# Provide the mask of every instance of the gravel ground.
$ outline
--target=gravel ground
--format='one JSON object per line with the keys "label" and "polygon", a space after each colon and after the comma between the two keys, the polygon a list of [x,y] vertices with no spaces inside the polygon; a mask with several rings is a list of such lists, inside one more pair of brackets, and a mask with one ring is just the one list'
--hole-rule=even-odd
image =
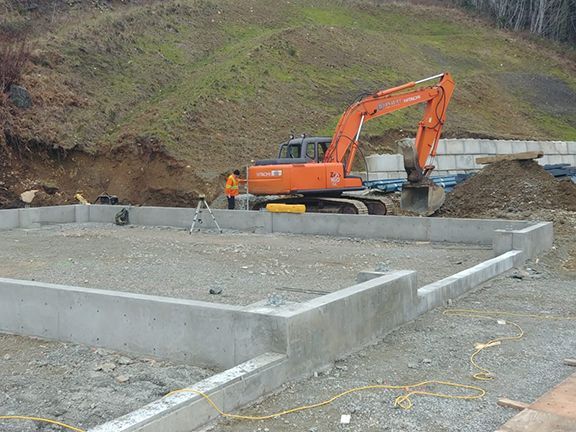
{"label": "gravel ground", "polygon": [[[480,364],[497,374],[494,381],[482,382],[473,380],[469,357],[476,342],[485,342],[495,337],[514,334],[514,327],[486,320],[443,316],[442,310],[436,309],[394,331],[377,344],[366,348],[338,362],[328,371],[320,371],[305,381],[286,385],[279,393],[242,412],[246,414],[270,413],[327,399],[349,388],[373,384],[407,384],[432,379],[479,385],[489,393],[481,400],[465,401],[414,396],[414,407],[408,411],[393,408],[393,401],[400,392],[372,391],[350,395],[326,407],[261,422],[220,421],[212,430],[222,432],[247,432],[258,431],[281,432],[293,431],[316,432],[340,431],[483,432],[494,431],[517,412],[495,405],[499,396],[527,402],[533,401],[576,370],[562,364],[562,359],[576,355],[576,321],[544,321],[525,318],[512,318],[527,332],[522,340],[509,342],[483,351],[477,358]],[[576,316],[576,283],[573,279],[561,278],[543,271],[539,274],[532,271],[515,273],[524,279],[517,279],[511,274],[494,279],[465,297],[454,301],[451,307],[491,310],[503,310]],[[341,414],[351,414],[351,424],[340,425]]]}
{"label": "gravel ground", "polygon": [[[309,236],[201,232],[190,236],[183,230],[86,224],[56,226],[0,232],[0,276],[247,305],[275,292],[290,300],[304,300],[312,296],[286,289],[332,291],[352,284],[357,271],[376,268],[418,270],[422,285],[473,265],[491,256],[490,250],[459,245],[437,245]],[[488,349],[479,356],[480,363],[496,373],[495,381],[479,384],[489,392],[481,401],[463,401],[414,396],[414,407],[410,412],[392,408],[397,392],[377,391],[350,395],[329,406],[264,422],[221,421],[211,429],[222,432],[355,431],[493,431],[516,412],[496,406],[498,396],[530,402],[575,371],[560,362],[576,353],[576,321],[540,321],[517,318],[527,333],[523,340]],[[183,387],[211,375],[212,371],[150,360],[130,358],[104,350],[0,334],[0,412],[57,418],[83,429],[131,411],[173,389]],[[267,413],[326,399],[349,388],[371,384],[405,384],[432,379],[474,384],[468,359],[475,343],[514,332],[511,327],[484,320],[443,316],[437,309],[397,329],[380,342],[337,362],[330,370],[319,371],[308,380],[286,385],[277,393],[243,412],[254,414]],[[555,251],[530,270],[499,277],[453,303],[452,307],[522,311],[531,313],[546,312],[561,315],[576,315],[574,278],[560,277],[552,264],[558,262]],[[18,431],[59,430],[26,422],[0,423],[0,431]],[[340,415],[351,414],[351,424],[340,425]],[[219,297],[206,293],[212,287],[225,289]]]}
{"label": "gravel ground", "polygon": [[[212,375],[212,371],[188,365],[180,365],[167,362],[121,355],[104,349],[95,349],[80,345],[46,341],[39,339],[0,334],[0,415],[16,415],[40,417],[55,419],[79,428],[87,429],[125,414],[159,398],[172,390],[188,386]],[[0,420],[0,432],[63,431],[59,427],[30,421]]]}
{"label": "gravel ground", "polygon": [[[245,305],[265,299],[273,293],[286,300],[301,301],[352,285],[359,271],[381,269],[413,269],[419,271],[419,280],[422,285],[450,275],[490,258],[493,251],[485,248],[462,245],[390,242],[321,236],[305,236],[285,234],[258,234],[235,232],[227,232],[222,235],[212,232],[201,232],[189,235],[186,230],[149,227],[119,227],[115,225],[87,224],[46,226],[36,229],[0,231],[0,277],[14,278],[95,288],[107,289],[241,305]],[[222,295],[209,295],[209,289],[222,289]]]}

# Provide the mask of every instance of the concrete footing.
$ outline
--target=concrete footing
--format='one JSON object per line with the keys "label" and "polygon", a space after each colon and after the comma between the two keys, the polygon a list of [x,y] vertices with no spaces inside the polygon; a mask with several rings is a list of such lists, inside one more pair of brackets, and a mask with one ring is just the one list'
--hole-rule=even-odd
{"label": "concrete footing", "polygon": [[[296,215],[238,211],[214,211],[221,228],[266,233],[277,232],[374,238],[393,240],[463,243],[493,246],[494,258],[451,276],[418,289],[417,274],[409,270],[386,273],[366,272],[360,274],[357,285],[304,302],[275,307],[261,304],[244,307],[7,279],[0,279],[0,331],[72,342],[227,369],[222,373],[192,386],[196,390],[208,394],[225,411],[234,410],[272,391],[286,381],[308,375],[339,358],[377,340],[398,326],[464,293],[495,276],[537,256],[551,247],[553,239],[552,223],[542,222],[394,217],[308,214]],[[202,397],[192,393],[179,393],[153,403],[133,413],[96,428],[91,432],[152,431],[192,431],[219,415]],[[48,223],[91,222],[112,222],[119,206],[65,206],[0,211],[0,228],[32,227]],[[129,208],[131,223],[189,228],[194,209],[148,208]],[[202,227],[211,228],[211,219],[207,213]]]}

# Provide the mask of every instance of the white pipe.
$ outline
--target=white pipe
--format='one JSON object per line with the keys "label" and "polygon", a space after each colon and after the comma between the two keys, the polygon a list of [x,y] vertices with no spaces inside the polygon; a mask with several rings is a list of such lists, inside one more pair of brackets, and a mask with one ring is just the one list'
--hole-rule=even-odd
{"label": "white pipe", "polygon": [[363,124],[365,116],[366,115],[362,115],[361,121],[355,138],[355,142],[358,142],[360,134]]}
{"label": "white pipe", "polygon": [[443,76],[445,74],[441,73],[443,74],[439,74],[420,80],[415,82],[415,84],[419,84],[424,82],[438,78]]}

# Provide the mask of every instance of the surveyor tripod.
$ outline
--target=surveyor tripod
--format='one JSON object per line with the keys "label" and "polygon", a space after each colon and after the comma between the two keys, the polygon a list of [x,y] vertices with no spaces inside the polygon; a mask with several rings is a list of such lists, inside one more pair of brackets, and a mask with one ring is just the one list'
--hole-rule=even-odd
{"label": "surveyor tripod", "polygon": [[200,195],[199,198],[198,204],[196,208],[195,213],[190,229],[190,233],[191,235],[197,222],[201,224],[202,222],[201,214],[202,212],[202,205],[206,208],[211,216],[219,232],[222,233],[222,230],[219,225],[215,217],[206,200],[204,195]]}

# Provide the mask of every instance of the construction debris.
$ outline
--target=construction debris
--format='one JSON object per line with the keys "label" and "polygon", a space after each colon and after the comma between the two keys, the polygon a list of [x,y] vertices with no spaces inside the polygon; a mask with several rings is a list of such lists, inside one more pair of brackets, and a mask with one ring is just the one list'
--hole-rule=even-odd
{"label": "construction debris", "polygon": [[29,204],[33,201],[37,192],[39,192],[39,189],[35,189],[33,190],[29,190],[24,192],[20,194],[20,198],[24,203]]}

